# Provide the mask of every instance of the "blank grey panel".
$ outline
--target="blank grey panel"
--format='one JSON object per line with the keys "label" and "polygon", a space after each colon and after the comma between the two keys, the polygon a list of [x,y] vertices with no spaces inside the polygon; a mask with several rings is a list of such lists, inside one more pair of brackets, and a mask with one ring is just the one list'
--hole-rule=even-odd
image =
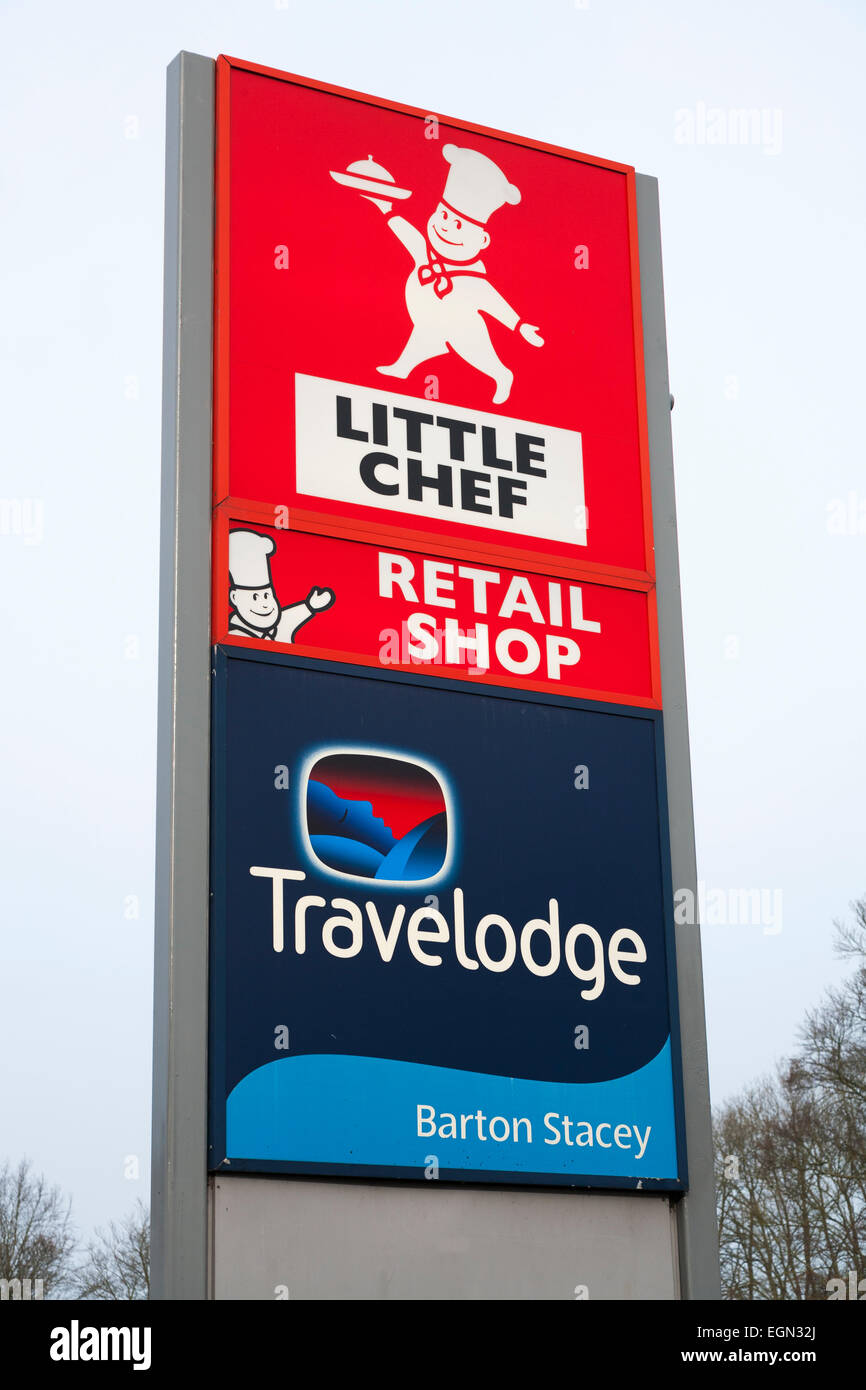
{"label": "blank grey panel", "polygon": [[360,1300],[589,1299],[677,1299],[675,1225],[669,1198],[658,1195],[461,1189],[430,1186],[351,1183],[239,1176],[214,1178],[211,1188],[213,1298],[220,1299]]}

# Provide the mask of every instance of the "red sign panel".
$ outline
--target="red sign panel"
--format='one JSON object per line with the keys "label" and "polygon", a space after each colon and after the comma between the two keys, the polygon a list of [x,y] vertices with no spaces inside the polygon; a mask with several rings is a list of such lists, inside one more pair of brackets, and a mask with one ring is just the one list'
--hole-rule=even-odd
{"label": "red sign panel", "polygon": [[218,521],[216,572],[222,579],[214,598],[214,641],[286,648],[303,655],[387,669],[420,671],[424,674],[651,707],[659,706],[657,658],[648,634],[654,632],[653,593],[515,570],[464,559],[274,527],[230,517],[223,508]]}
{"label": "red sign panel", "polygon": [[462,549],[628,581],[651,579],[652,563],[633,169],[220,58],[218,65],[216,455],[216,504],[229,498],[298,511],[349,530],[446,538]]}

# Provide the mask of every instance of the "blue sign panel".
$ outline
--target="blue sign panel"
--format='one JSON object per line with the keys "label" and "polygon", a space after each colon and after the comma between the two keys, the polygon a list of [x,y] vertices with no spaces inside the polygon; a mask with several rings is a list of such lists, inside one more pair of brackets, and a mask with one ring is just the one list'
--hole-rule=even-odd
{"label": "blue sign panel", "polygon": [[438,685],[422,676],[378,674],[234,648],[216,651],[212,847],[211,1168],[587,1186],[679,1188],[685,1186],[660,714],[654,712]]}

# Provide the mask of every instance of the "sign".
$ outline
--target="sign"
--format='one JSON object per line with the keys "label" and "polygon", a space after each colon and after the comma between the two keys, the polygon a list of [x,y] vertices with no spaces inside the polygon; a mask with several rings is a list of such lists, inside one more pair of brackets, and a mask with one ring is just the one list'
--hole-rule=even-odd
{"label": "sign", "polygon": [[660,716],[649,711],[605,710],[547,697],[516,699],[417,678],[389,678],[233,648],[219,654],[215,682],[215,730],[211,1038],[213,1167],[299,1172],[583,1185],[680,1187],[684,1184],[675,1083],[678,1049],[670,990],[669,885],[663,807]]}
{"label": "sign", "polygon": [[671,942],[672,910],[662,767],[662,723],[643,383],[633,170],[219,59],[217,85],[214,498],[212,632],[215,649],[212,821],[211,1169],[412,1177],[532,1183],[677,1188],[685,1183]]}
{"label": "sign", "polygon": [[294,526],[309,516],[394,539],[414,530],[517,563],[554,564],[623,584],[652,579],[653,561],[633,169],[221,58],[217,65],[215,502],[289,508]]}
{"label": "sign", "polygon": [[657,707],[660,702],[652,592],[509,569],[463,558],[291,530],[230,516],[223,510],[217,524],[215,571],[219,579],[213,603],[215,641],[293,650],[301,654],[391,670],[420,670],[429,675]]}
{"label": "sign", "polygon": [[[154,1291],[158,1298],[312,1295],[390,1287],[416,1297],[567,1296],[574,1276],[616,1296],[718,1296],[705,1043],[697,930],[674,932],[672,884],[695,886],[656,184],[629,167],[233,59],[180,54],[170,70],[168,104],[153,1129]],[[455,1264],[430,1244],[430,1180],[464,1184],[445,1205],[477,1234]],[[318,1194],[342,1209],[336,1237],[320,1224],[313,1247],[289,1238]],[[595,1191],[550,1207],[547,1186],[638,1191],[635,1201]],[[359,1184],[248,1180],[255,1174],[363,1179]],[[525,1232],[514,1259],[503,1203]],[[664,1193],[682,1190],[674,1240]],[[659,651],[655,558],[667,640]],[[571,1271],[573,1250],[590,1250],[586,1270]],[[240,1260],[255,1233],[255,1272]]]}

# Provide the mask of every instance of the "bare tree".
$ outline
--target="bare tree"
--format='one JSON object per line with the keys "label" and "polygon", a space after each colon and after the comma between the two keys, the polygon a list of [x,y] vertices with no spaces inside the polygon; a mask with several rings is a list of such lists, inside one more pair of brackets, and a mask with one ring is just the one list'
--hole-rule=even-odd
{"label": "bare tree", "polygon": [[25,1158],[14,1168],[7,1160],[0,1168],[0,1280],[6,1281],[7,1287],[17,1281],[42,1281],[41,1297],[61,1298],[68,1289],[75,1239],[71,1224],[71,1201],[63,1197],[58,1187],[49,1187],[43,1175],[33,1173],[30,1161]]}
{"label": "bare tree", "polygon": [[805,1017],[797,1050],[771,1078],[765,1078],[719,1109],[715,1115],[716,1181],[724,1295],[733,1299],[825,1299],[830,1279],[845,1280],[851,1271],[866,1277],[866,899],[854,904],[855,925],[837,925],[837,951],[855,961],[855,973],[838,988],[828,991],[821,1005]]}
{"label": "bare tree", "polygon": [[91,1300],[145,1300],[149,1298],[150,1278],[150,1223],[148,1210],[139,1199],[135,1210],[120,1222],[110,1221],[107,1231],[99,1228],[88,1245],[85,1258],[76,1275],[76,1293],[79,1298]]}

